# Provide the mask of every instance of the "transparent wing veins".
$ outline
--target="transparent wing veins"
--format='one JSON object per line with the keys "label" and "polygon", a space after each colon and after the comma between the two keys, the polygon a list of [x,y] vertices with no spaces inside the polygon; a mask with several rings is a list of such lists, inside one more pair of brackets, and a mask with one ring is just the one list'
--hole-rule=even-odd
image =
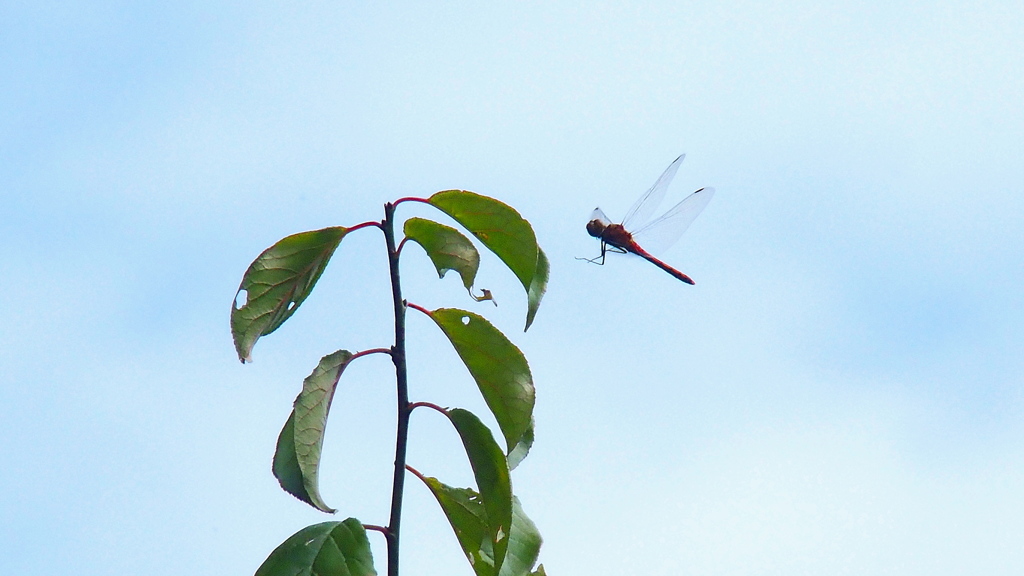
{"label": "transparent wing veins", "polygon": [[667,190],[686,154],[684,154],[677,157],[666,169],[650,189],[639,198],[630,208],[623,219],[622,224],[627,230],[631,230],[631,225],[643,225],[652,215],[664,198]]}
{"label": "transparent wing veins", "polygon": [[607,225],[612,223],[599,207],[592,212],[588,221],[598,220]]}
{"label": "transparent wing veins", "polygon": [[699,214],[703,211],[714,195],[714,188],[702,188],[689,195],[663,215],[633,233],[634,238],[640,245],[653,254],[666,250],[679,240]]}

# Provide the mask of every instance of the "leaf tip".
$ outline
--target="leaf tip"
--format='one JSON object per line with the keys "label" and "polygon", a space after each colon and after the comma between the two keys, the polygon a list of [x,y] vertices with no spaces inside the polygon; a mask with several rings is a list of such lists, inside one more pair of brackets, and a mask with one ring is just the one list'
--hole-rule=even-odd
{"label": "leaf tip", "polygon": [[550,269],[550,264],[543,250],[538,247],[537,256],[537,264],[534,277],[531,281],[528,291],[528,309],[526,323],[524,330],[525,333],[533,323],[541,301],[546,291]]}

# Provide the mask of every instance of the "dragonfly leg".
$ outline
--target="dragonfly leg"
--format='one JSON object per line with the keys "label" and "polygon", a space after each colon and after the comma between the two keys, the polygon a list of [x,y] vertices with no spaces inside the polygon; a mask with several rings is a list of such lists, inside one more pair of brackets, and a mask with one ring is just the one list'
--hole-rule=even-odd
{"label": "dragonfly leg", "polygon": [[609,251],[626,254],[628,252],[621,248],[602,242],[601,247],[601,254],[597,257],[590,259],[577,257],[576,260],[583,260],[593,264],[604,265],[606,254]]}

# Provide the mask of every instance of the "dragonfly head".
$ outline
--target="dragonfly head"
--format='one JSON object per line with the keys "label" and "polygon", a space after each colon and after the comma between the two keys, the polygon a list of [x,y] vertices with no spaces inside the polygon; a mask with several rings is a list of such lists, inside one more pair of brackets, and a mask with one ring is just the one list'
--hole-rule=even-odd
{"label": "dragonfly head", "polygon": [[598,219],[593,219],[586,224],[586,229],[589,235],[596,238],[600,238],[602,233],[606,227],[605,223]]}

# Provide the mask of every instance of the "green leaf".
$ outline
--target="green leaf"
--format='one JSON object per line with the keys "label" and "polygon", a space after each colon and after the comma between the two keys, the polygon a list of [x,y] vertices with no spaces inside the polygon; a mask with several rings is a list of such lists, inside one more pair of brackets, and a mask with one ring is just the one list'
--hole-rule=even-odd
{"label": "green leaf", "polygon": [[[525,513],[518,498],[513,497],[513,517],[508,549],[505,560],[500,572],[500,576],[524,576],[530,574],[538,558],[543,539],[536,526]],[[543,575],[543,569],[539,568],[540,572]]]}
{"label": "green leaf", "polygon": [[450,487],[433,478],[426,477],[422,479],[434,495],[452,527],[469,562],[477,576],[495,576],[492,550],[488,530],[486,511],[478,493],[468,488],[464,489]]}
{"label": "green leaf", "polygon": [[549,274],[549,262],[544,251],[538,248],[537,269],[530,286],[528,290],[528,310],[526,324],[524,332],[529,329],[533,322],[540,304],[541,299],[546,291]]}
{"label": "green leaf", "polygon": [[[449,487],[435,478],[421,477],[434,495],[448,519],[465,554],[477,576],[495,576],[494,556],[487,530],[487,513],[478,493],[470,489]],[[517,498],[513,497],[513,513],[508,548],[498,576],[528,576],[537,559],[542,541],[536,527],[524,513]]]}
{"label": "green leaf", "polygon": [[[249,267],[244,275],[231,311],[231,330],[237,354],[242,362],[251,361],[251,350],[259,338],[274,331],[295,312],[312,290],[334,252],[347,231],[345,227],[332,227],[319,230],[300,233],[286,237],[262,253]],[[239,306],[239,299],[245,293],[245,302]]]}
{"label": "green leaf", "polygon": [[532,226],[513,208],[493,198],[462,190],[449,190],[436,193],[428,198],[428,202],[459,222],[505,263],[521,282],[529,297],[528,328],[539,305],[546,285],[547,267],[545,260],[543,281],[534,282],[541,268],[539,263],[540,251]]}
{"label": "green leaf", "polygon": [[513,470],[525,459],[533,445],[535,437],[535,421],[531,418],[530,424],[518,443],[509,451],[507,458],[509,469]]}
{"label": "green leaf", "polygon": [[495,569],[499,569],[506,553],[512,517],[512,491],[508,465],[503,452],[494,439],[489,429],[472,413],[463,409],[449,409],[447,413],[463,441],[486,513],[488,532],[495,558]]}
{"label": "green leaf", "polygon": [[477,384],[487,405],[495,417],[506,441],[507,450],[512,450],[520,441],[530,424],[535,400],[535,390],[530,370],[525,357],[519,349],[482,316],[462,310],[441,308],[430,312],[430,316],[445,333]]}
{"label": "green leaf", "polygon": [[335,511],[323,502],[318,490],[318,475],[326,422],[337,384],[353,354],[345,350],[340,350],[322,358],[317,367],[303,382],[303,388],[294,403],[294,408],[279,437],[273,463],[273,472],[283,489],[297,498],[322,511],[331,513]]}
{"label": "green leaf", "polygon": [[376,576],[371,550],[363,525],[353,517],[340,522],[334,521],[308,526],[290,537],[273,551],[256,572],[255,576]]}
{"label": "green leaf", "polygon": [[421,245],[427,253],[441,278],[450,270],[455,270],[461,277],[465,288],[470,289],[473,285],[479,266],[479,254],[470,240],[453,228],[423,218],[410,218],[404,222],[404,234],[411,240]]}
{"label": "green leaf", "polygon": [[546,576],[546,571],[544,568],[543,564],[540,564],[537,568],[537,570],[532,573],[531,572],[531,576]]}

